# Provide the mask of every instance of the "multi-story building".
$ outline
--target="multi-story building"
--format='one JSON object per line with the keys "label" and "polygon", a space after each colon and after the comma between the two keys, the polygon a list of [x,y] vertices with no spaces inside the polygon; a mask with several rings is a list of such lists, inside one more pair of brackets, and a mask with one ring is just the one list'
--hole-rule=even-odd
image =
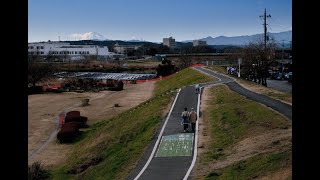
{"label": "multi-story building", "polygon": [[66,58],[74,59],[74,60],[83,58],[86,56],[93,56],[91,55],[97,56],[97,59],[108,59],[108,58],[110,54],[108,49],[109,48],[105,46],[89,45],[70,45],[70,43],[61,42],[57,42],[47,41],[49,42],[44,42],[28,43],[28,54],[31,55],[48,56],[48,55]]}
{"label": "multi-story building", "polygon": [[168,46],[170,48],[175,48],[176,46],[176,44],[175,39],[174,39],[171,37],[167,38],[163,38],[163,45]]}
{"label": "multi-story building", "polygon": [[127,55],[129,51],[130,52],[136,50],[142,46],[134,45],[120,45],[117,43],[116,43],[113,48],[116,53],[125,54]]}
{"label": "multi-story building", "polygon": [[206,46],[207,45],[206,41],[200,40],[193,40],[193,46]]}

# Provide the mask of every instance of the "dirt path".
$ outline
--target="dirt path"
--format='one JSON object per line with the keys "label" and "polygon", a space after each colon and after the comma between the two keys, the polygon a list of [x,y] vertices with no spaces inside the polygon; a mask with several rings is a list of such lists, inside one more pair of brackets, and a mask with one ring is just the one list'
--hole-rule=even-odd
{"label": "dirt path", "polygon": [[279,91],[280,90],[273,89],[269,87],[265,87],[261,85],[248,81],[243,80],[241,79],[237,79],[236,82],[243,87],[251,91],[261,94],[267,95],[272,97],[278,100],[288,104],[292,106],[292,96],[287,96],[285,95],[289,93],[287,93]]}
{"label": "dirt path", "polygon": [[[88,92],[84,93],[75,93],[73,92],[57,94],[50,94],[28,95],[28,102],[28,164],[38,161],[42,162],[45,166],[53,166],[63,161],[70,151],[72,145],[60,144],[56,143],[55,139],[55,135],[58,123],[58,116],[60,112],[72,110],[76,110],[80,111],[82,116],[88,117],[88,124],[89,126],[99,121],[108,119],[125,111],[137,105],[151,97],[154,87],[154,82],[145,82],[147,83],[131,84],[124,84],[124,90],[119,92],[115,91],[103,91],[95,93]],[[81,107],[81,100],[89,97],[89,106]],[[114,104],[119,104],[121,107],[114,107]]]}
{"label": "dirt path", "polygon": [[[199,119],[199,123],[198,146],[198,156],[199,156],[208,149],[207,145],[212,139],[209,135],[211,126],[207,125],[209,124],[208,119],[209,121],[209,117],[206,116],[206,114],[202,113],[202,115]],[[206,110],[210,102],[209,101],[211,98],[211,96],[209,96],[209,90],[208,88],[204,88],[201,97],[200,111],[202,112]]]}

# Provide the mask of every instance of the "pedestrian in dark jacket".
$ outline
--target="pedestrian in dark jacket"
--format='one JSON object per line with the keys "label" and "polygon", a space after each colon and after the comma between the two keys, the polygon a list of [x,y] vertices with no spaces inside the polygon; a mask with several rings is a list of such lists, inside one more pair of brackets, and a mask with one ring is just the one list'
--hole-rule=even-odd
{"label": "pedestrian in dark jacket", "polygon": [[196,94],[198,94],[200,92],[200,88],[199,84],[196,84],[195,86]]}
{"label": "pedestrian in dark jacket", "polygon": [[187,110],[187,108],[184,108],[184,110],[181,115],[182,120],[182,124],[184,128],[184,132],[188,132],[188,127],[190,122],[189,121],[189,116],[190,118],[189,113]]}

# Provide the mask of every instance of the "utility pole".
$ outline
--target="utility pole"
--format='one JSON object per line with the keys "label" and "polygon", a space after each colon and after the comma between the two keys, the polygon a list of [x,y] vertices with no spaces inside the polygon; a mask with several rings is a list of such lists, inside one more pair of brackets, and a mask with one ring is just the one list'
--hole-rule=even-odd
{"label": "utility pole", "polygon": [[284,40],[280,40],[282,41],[282,60],[284,57],[284,46],[285,48],[284,44]]}
{"label": "utility pole", "polygon": [[[267,25],[266,20],[269,16],[270,19],[271,15],[269,13],[267,16],[266,9],[265,7],[264,15],[259,17],[263,17],[264,21],[263,25],[264,27],[264,51],[266,51],[267,45]],[[267,80],[265,75],[263,75],[261,79],[262,79],[262,85],[266,86],[267,88]],[[265,69],[267,68],[264,66],[268,65],[264,63],[266,62],[261,61],[262,67],[259,67]],[[265,74],[267,73],[263,73],[261,74]],[[260,83],[260,80],[259,81]]]}
{"label": "utility pole", "polygon": [[265,7],[264,15],[259,17],[263,17],[264,19],[264,24],[263,22],[264,28],[264,48],[266,49],[267,34],[267,29],[266,25],[267,27],[266,19],[267,17],[271,17],[270,13],[268,16],[266,13],[266,9]]}

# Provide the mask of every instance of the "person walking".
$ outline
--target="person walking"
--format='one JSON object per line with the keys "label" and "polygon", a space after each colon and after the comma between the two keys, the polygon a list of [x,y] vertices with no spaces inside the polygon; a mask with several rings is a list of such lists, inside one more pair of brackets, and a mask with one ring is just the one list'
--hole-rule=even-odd
{"label": "person walking", "polygon": [[191,108],[190,117],[192,129],[192,132],[195,132],[195,127],[197,119],[197,113],[193,110],[195,109]]}
{"label": "person walking", "polygon": [[198,94],[200,90],[200,88],[199,84],[196,84],[195,86],[196,94]]}
{"label": "person walking", "polygon": [[184,132],[188,132],[189,120],[189,116],[190,118],[189,113],[190,112],[188,112],[186,107],[185,106],[184,110],[181,115],[183,128],[184,128]]}

